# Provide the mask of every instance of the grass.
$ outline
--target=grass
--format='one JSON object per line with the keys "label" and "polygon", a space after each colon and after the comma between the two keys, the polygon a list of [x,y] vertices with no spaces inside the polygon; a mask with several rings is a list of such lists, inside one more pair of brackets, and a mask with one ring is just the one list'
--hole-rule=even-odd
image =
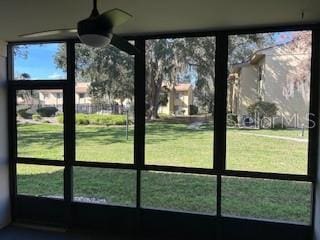
{"label": "grass", "polygon": [[[269,180],[264,180],[241,178],[223,178],[222,206],[223,214],[247,217],[266,218],[289,221],[308,223],[310,219],[311,192],[309,183],[303,183]],[[300,130],[249,130],[229,129],[227,135],[227,168],[232,169],[301,174],[305,174],[307,166],[307,142],[300,141],[307,138],[307,131],[305,137],[300,137]],[[151,164],[208,168],[212,168],[213,148],[213,129],[209,126],[202,126],[199,130],[190,129],[184,124],[149,123],[146,127],[146,164]],[[142,172],[142,193],[141,197],[143,206],[215,214],[215,177],[191,174],[175,174],[155,172]],[[135,205],[135,172],[130,170],[90,169],[77,167],[74,171],[74,197],[88,197],[92,201],[103,199],[108,204]],[[77,125],[77,160],[108,162],[133,163],[133,127],[129,127],[129,137],[127,141],[125,127],[83,126]],[[47,124],[19,124],[18,129],[18,156],[23,157],[32,157],[59,160],[63,160],[63,129],[61,125]],[[19,193],[41,196],[63,196],[63,169],[54,167],[26,165],[20,164],[18,168],[18,189]],[[263,137],[255,134],[274,136],[281,136],[299,139],[298,141]]]}

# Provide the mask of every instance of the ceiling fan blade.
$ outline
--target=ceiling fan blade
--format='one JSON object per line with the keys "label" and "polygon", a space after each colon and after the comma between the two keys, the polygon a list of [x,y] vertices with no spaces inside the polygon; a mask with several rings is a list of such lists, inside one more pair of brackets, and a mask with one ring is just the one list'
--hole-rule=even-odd
{"label": "ceiling fan blade", "polygon": [[133,45],[130,43],[125,39],[117,35],[113,35],[112,39],[110,43],[111,44],[121,50],[128,53],[128,54],[133,55],[138,54],[140,52],[138,48],[137,48]]}
{"label": "ceiling fan blade", "polygon": [[112,27],[115,27],[120,25],[126,22],[132,18],[133,16],[130,14],[120,9],[115,8],[115,9],[110,10],[105,12],[101,14],[100,13],[100,17],[107,20],[107,22],[112,24]]}
{"label": "ceiling fan blade", "polygon": [[49,36],[62,34],[66,34],[77,33],[77,29],[57,29],[53,30],[43,31],[38,32],[30,33],[19,35],[19,37],[25,38],[29,38],[44,37]]}

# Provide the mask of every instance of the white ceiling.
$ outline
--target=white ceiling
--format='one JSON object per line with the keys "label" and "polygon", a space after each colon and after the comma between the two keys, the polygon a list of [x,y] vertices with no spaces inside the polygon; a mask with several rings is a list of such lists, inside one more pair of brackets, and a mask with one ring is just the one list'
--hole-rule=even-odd
{"label": "white ceiling", "polygon": [[[305,9],[304,23],[320,22],[320,0],[98,0],[98,4],[100,12],[114,8],[120,8],[133,14],[135,18],[125,25],[121,26],[115,30],[116,33],[127,34],[140,34],[207,30],[227,28],[235,28],[247,26],[260,26],[290,24],[301,23],[301,10]],[[88,17],[91,11],[92,5],[92,0],[0,0],[0,39],[9,41],[20,40],[18,36],[19,34],[59,28],[74,28],[78,20]]]}

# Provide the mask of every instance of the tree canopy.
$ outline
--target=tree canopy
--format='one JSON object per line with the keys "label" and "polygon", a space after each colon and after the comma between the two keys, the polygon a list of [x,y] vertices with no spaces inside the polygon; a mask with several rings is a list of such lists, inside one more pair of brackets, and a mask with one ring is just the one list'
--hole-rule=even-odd
{"label": "tree canopy", "polygon": [[[146,40],[146,113],[148,118],[157,118],[159,106],[165,104],[168,100],[168,89],[163,88],[168,86],[173,92],[177,83],[192,83],[194,87],[194,94],[198,105],[212,113],[213,108],[215,73],[215,52],[216,46],[214,37],[196,37],[192,38],[160,39]],[[134,62],[133,57],[111,46],[104,48],[91,48],[81,44],[77,44],[76,49],[76,76],[78,82],[90,82],[90,93],[94,102],[111,102],[117,99],[124,100],[127,98],[132,99],[134,92]],[[229,65],[245,61],[253,52],[260,48],[271,45],[274,41],[272,34],[254,34],[250,35],[240,35],[229,37]],[[61,45],[55,59],[57,66],[66,70],[66,59],[64,45]]]}
{"label": "tree canopy", "polygon": [[[112,103],[115,99],[119,99],[122,103],[126,98],[133,99],[134,89],[134,61],[133,57],[110,45],[110,46],[103,48],[92,48],[82,44],[77,44],[75,49],[76,61],[76,82],[86,82],[90,83],[90,93],[94,103]],[[65,70],[66,68],[65,46],[61,45],[57,54],[55,57],[55,62],[57,66]]]}

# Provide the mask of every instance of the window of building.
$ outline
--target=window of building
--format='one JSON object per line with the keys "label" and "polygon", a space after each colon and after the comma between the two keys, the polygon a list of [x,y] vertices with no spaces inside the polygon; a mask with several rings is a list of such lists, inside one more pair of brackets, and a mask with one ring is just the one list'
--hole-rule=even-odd
{"label": "window of building", "polygon": [[260,65],[258,67],[258,73],[257,88],[257,92],[258,96],[262,101],[262,95],[263,79],[263,67],[264,66]]}
{"label": "window of building", "polygon": [[62,94],[60,93],[56,93],[56,96],[58,99],[62,98]]}

